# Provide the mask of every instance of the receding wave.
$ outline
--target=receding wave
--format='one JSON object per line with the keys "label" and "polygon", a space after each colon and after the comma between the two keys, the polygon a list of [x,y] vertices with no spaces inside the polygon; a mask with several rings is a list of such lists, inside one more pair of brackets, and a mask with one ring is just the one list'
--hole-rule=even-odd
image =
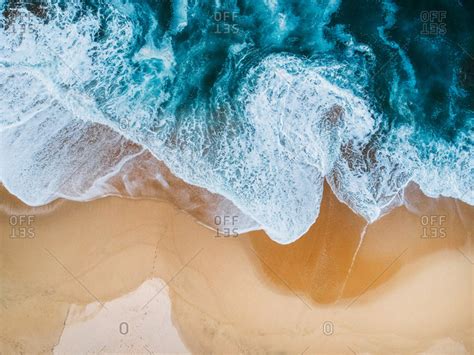
{"label": "receding wave", "polygon": [[[52,1],[35,4],[0,3],[4,9],[0,34],[0,182],[28,205],[42,205],[58,198],[86,200],[108,195],[168,198],[189,211],[200,205],[209,205],[210,213],[196,216],[212,226],[212,215],[237,213],[243,230],[262,228],[278,243],[290,243],[305,233],[317,218],[325,180],[337,197],[371,223],[391,208],[404,202],[402,191],[409,182],[416,182],[428,197],[451,196],[472,205],[474,96],[472,72],[472,35],[448,34],[444,37],[415,35],[409,44],[403,42],[406,26],[394,26],[395,22],[407,23],[414,18],[389,1],[373,3],[365,19],[352,16],[354,9],[337,1],[307,2],[188,2],[117,1]],[[463,5],[455,4],[450,15],[465,22]],[[435,61],[448,60],[446,68],[434,68]],[[420,50],[430,50],[432,57],[418,58]],[[426,65],[432,65],[431,76],[427,80]],[[422,11],[414,5],[410,9],[415,14]],[[362,34],[372,30],[373,38]]]}

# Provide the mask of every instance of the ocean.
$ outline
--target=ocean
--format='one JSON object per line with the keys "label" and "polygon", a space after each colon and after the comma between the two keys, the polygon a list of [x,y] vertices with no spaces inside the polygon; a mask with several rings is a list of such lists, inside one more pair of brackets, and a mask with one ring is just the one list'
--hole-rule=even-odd
{"label": "ocean", "polygon": [[[407,203],[403,189],[412,182],[428,197],[450,196],[473,206],[474,48],[474,1],[276,1],[190,1],[133,0],[89,1],[1,1],[0,32],[0,181],[8,190],[29,205],[43,205],[59,197],[86,200],[105,194],[93,186],[120,172],[125,163],[146,149],[185,182],[223,196],[258,224],[273,240],[286,245],[303,235],[318,217],[325,181],[341,202],[372,223],[394,207]],[[111,128],[106,134],[97,129],[97,123]],[[132,149],[127,141],[137,143]]]}

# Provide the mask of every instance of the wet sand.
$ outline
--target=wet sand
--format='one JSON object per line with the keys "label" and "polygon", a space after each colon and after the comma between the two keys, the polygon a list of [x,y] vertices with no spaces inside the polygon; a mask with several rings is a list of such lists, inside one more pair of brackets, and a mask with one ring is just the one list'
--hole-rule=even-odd
{"label": "wet sand", "polygon": [[342,204],[326,188],[319,220],[306,235],[296,242],[285,246],[273,242],[262,232],[241,233],[236,237],[225,237],[205,227],[188,214],[163,201],[137,200],[110,197],[85,203],[61,201],[37,209],[24,206],[4,190],[1,194],[0,230],[1,234],[1,353],[118,353],[299,353],[349,354],[358,353],[440,353],[466,354],[473,352],[473,253],[472,232],[473,208],[453,200],[420,198],[418,215],[401,206],[367,228],[364,236],[365,222]]}

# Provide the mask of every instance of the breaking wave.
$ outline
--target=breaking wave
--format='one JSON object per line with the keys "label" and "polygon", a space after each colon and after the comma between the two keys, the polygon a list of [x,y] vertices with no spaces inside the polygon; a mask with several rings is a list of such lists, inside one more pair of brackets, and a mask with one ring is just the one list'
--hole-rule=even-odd
{"label": "breaking wave", "polygon": [[243,229],[263,228],[277,243],[290,243],[305,233],[317,218],[325,180],[338,198],[371,223],[391,208],[403,202],[403,188],[413,181],[430,197],[449,196],[473,205],[473,152],[472,135],[474,116],[474,31],[466,14],[474,12],[470,4],[439,2],[435,10],[448,9],[448,16],[429,28],[447,29],[444,33],[424,34],[423,5],[376,2],[361,5],[334,1],[169,1],[47,1],[23,3],[14,1],[0,3],[3,8],[0,38],[0,180],[8,190],[30,205],[42,205],[60,197],[76,200],[87,200],[110,194],[134,196],[148,195],[143,186],[155,183],[177,195],[179,180],[210,194],[205,203],[213,203],[216,209],[241,214]]}

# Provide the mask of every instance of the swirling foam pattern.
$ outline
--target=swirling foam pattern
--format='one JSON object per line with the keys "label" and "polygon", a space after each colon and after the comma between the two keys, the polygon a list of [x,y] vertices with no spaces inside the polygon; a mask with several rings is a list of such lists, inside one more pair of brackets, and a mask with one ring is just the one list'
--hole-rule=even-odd
{"label": "swirling foam pattern", "polygon": [[[474,56],[473,2],[432,1],[429,9],[411,2],[303,1],[209,1],[176,0],[171,2],[151,0],[67,1],[36,1],[0,1],[3,10],[0,34],[0,181],[13,193],[30,205],[41,205],[59,197],[87,199],[99,194],[94,184],[118,172],[127,161],[142,153],[130,140],[150,151],[183,180],[224,196],[267,231],[271,238],[280,243],[290,243],[305,233],[318,216],[325,179],[339,199],[371,223],[400,201],[401,193],[409,181],[416,182],[427,196],[449,196],[474,204],[473,187]],[[112,129],[99,129],[98,123]]]}

